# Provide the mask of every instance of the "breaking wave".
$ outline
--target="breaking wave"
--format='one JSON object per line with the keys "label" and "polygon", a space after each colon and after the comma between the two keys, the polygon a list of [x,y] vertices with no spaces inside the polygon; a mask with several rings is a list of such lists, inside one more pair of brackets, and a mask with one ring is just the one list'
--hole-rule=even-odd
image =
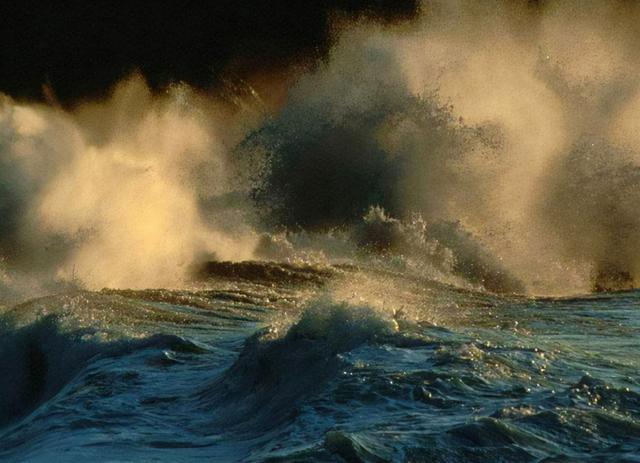
{"label": "breaking wave", "polygon": [[324,299],[313,303],[306,307],[298,321],[288,328],[284,335],[269,329],[254,335],[247,340],[237,360],[224,374],[201,393],[200,398],[215,414],[213,426],[238,431],[267,430],[295,417],[299,406],[315,394],[323,392],[329,382],[340,374],[345,366],[339,355],[368,343],[398,345],[419,345],[425,341],[400,332],[398,321],[389,315],[366,306],[351,306],[345,303],[340,304]]}
{"label": "breaking wave", "polygon": [[[155,94],[137,73],[116,86],[104,102],[84,102],[71,109],[16,102],[5,96],[0,103],[0,210],[4,218],[0,228],[0,251],[7,274],[32,277],[24,292],[15,284],[12,299],[34,288],[46,293],[59,282],[81,283],[87,287],[182,287],[189,284],[192,269],[207,261],[257,260],[284,233],[297,258],[303,255],[296,242],[309,241],[329,243],[336,235],[349,234],[349,240],[333,253],[352,252],[354,246],[407,254],[406,246],[388,246],[394,236],[372,238],[362,228],[362,218],[378,207],[378,231],[393,235],[394,219],[406,229],[419,216],[432,240],[455,255],[448,264],[453,276],[496,293],[563,294],[636,287],[638,216],[633,206],[638,188],[636,119],[638,103],[635,62],[623,59],[633,43],[625,34],[608,36],[607,21],[596,25],[590,18],[616,16],[606,8],[587,8],[569,29],[562,8],[491,8],[464,2],[433,2],[410,27],[337,21],[331,49],[323,61],[297,75],[282,101],[268,103],[248,84],[240,82],[215,95],[200,94],[185,84],[171,85],[163,95]],[[561,40],[568,29],[581,40]]]}

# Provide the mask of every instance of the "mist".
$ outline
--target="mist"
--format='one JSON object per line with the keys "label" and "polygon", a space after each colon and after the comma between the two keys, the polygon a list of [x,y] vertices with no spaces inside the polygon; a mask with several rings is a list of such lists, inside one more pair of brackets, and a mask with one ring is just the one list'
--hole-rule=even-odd
{"label": "mist", "polygon": [[460,224],[496,255],[510,273],[526,283],[528,293],[540,294],[590,292],[602,273],[629,274],[622,278],[635,279],[638,257],[638,215],[633,206],[638,196],[637,157],[638,64],[633,25],[639,9],[626,3],[587,5],[577,2],[546,3],[527,7],[518,3],[481,4],[462,2],[424,2],[421,20],[394,30],[363,24],[344,26],[327,62],[313,73],[303,76],[291,91],[286,106],[250,140],[266,151],[272,167],[256,191],[257,200],[274,205],[268,211],[270,219],[285,226],[324,227],[358,220],[372,204],[382,206],[395,217],[406,218],[417,211],[429,222],[452,221]]}
{"label": "mist", "polygon": [[177,286],[182,282],[193,262],[200,259],[238,259],[252,256],[251,233],[233,219],[243,213],[239,204],[218,223],[214,211],[203,217],[201,204],[227,195],[234,189],[232,172],[228,167],[224,145],[233,139],[233,129],[227,129],[212,113],[211,103],[202,101],[185,86],[172,87],[164,97],[153,96],[142,77],[135,75],[117,86],[109,100],[102,103],[86,103],[70,113],[54,107],[16,104],[6,97],[2,103],[1,127],[4,133],[2,150],[3,210],[2,250],[9,268],[69,280],[76,279],[90,288],[117,287]]}
{"label": "mist", "polygon": [[[310,67],[282,70],[282,80],[258,68],[251,83],[239,78],[237,85],[197,90],[185,82],[167,85],[162,92],[142,74],[132,74],[108,91],[100,101],[84,100],[64,110],[50,93],[49,103],[29,103],[4,96],[0,104],[0,212],[0,249],[5,267],[13,272],[81,282],[89,288],[171,286],[185,285],[194,262],[254,259],[261,234],[297,229],[320,235],[336,229],[355,230],[372,207],[381,207],[392,219],[407,222],[419,214],[431,239],[458,253],[458,263],[464,262],[461,240],[473,241],[493,274],[528,294],[567,294],[591,291],[599,285],[637,285],[640,268],[639,159],[640,90],[636,77],[640,70],[634,25],[640,18],[640,8],[625,1],[587,5],[581,2],[433,2],[424,2],[413,21],[383,25],[350,16],[334,16],[326,53]],[[458,273],[482,283],[483,279],[460,267]],[[449,240],[443,230],[456,230]]]}

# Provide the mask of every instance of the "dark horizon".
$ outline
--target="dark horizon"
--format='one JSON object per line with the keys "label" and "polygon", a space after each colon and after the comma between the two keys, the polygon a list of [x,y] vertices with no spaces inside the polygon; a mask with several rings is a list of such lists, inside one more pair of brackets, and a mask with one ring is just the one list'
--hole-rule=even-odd
{"label": "dark horizon", "polygon": [[293,66],[310,64],[326,55],[331,45],[331,18],[337,15],[352,19],[364,18],[386,23],[410,20],[419,14],[418,0],[332,0],[321,2],[309,0],[294,2],[255,0],[247,2],[220,1],[208,4],[186,1],[172,0],[159,7],[149,7],[146,2],[135,1],[116,6],[108,2],[88,3],[73,1],[62,7],[56,4],[42,5],[31,2],[20,2],[0,8],[3,25],[0,31],[0,42],[6,45],[0,48],[0,91],[18,99],[44,101],[52,98],[66,106],[84,100],[104,97],[115,83],[133,72],[140,72],[153,90],[158,90],[174,82],[184,82],[196,88],[208,90],[220,87],[226,80],[250,79],[260,73],[282,72]]}

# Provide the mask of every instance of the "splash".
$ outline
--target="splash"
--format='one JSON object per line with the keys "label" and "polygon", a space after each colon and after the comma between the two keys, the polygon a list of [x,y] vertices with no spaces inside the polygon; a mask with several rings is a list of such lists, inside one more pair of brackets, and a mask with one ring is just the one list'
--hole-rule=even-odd
{"label": "splash", "polygon": [[214,212],[215,201],[234,190],[233,175],[225,158],[223,128],[211,114],[210,104],[199,100],[187,87],[177,86],[161,97],[153,97],[141,77],[134,76],[116,88],[110,99],[102,103],[88,103],[69,113],[50,107],[17,104],[5,98],[2,103],[2,129],[4,133],[1,159],[4,165],[2,183],[7,192],[3,197],[2,209],[9,220],[3,222],[2,247],[16,267],[41,272],[53,271],[62,279],[77,279],[89,287],[116,286],[174,286],[183,281],[193,260],[210,258],[237,259],[252,256],[252,236],[240,223],[240,206],[219,221],[224,211]]}
{"label": "splash", "polygon": [[637,274],[637,216],[632,207],[638,186],[636,173],[638,160],[635,124],[638,100],[637,60],[630,20],[638,15],[637,9],[627,4],[585,6],[575,2],[525,7],[519,4],[479,5],[473,2],[425,2],[421,19],[412,25],[391,29],[363,24],[341,24],[331,56],[312,73],[303,76],[289,94],[286,105],[241,147],[265,158],[269,167],[253,194],[269,222],[290,227],[325,229],[356,222],[370,206],[381,205],[394,217],[405,220],[418,211],[428,223],[457,222],[493,254],[532,294],[585,293],[612,279],[605,289],[632,286]]}
{"label": "splash", "polygon": [[[181,83],[169,87],[164,95],[152,94],[139,75],[125,81],[103,102],[84,103],[71,110],[2,100],[0,159],[0,252],[11,270],[80,282],[91,287],[177,286],[185,283],[193,264],[207,260],[292,259],[332,262],[357,259],[364,246],[375,253],[412,254],[418,248],[399,244],[397,233],[418,215],[424,221],[427,239],[441,246],[441,269],[491,291],[562,294],[635,287],[640,269],[640,221],[633,205],[638,201],[638,113],[640,94],[636,81],[638,60],[632,24],[640,13],[637,7],[623,2],[587,6],[579,2],[484,5],[464,0],[424,2],[420,17],[408,24],[384,26],[335,16],[332,46],[323,62],[290,72],[279,82],[266,72],[261,91],[285,96],[269,99],[241,82],[224,91],[198,92]],[[382,206],[389,220],[378,221],[377,237],[363,236],[362,217],[373,207]],[[283,81],[292,87],[283,93]]]}

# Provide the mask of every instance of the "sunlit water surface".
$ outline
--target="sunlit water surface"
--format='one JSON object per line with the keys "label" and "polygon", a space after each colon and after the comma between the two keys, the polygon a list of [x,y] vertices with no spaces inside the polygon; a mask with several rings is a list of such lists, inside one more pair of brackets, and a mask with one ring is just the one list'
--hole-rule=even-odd
{"label": "sunlit water surface", "polygon": [[638,352],[640,345],[640,291],[567,299],[535,299],[493,296],[385,273],[366,276],[371,292],[362,281],[362,271],[342,269],[337,277],[317,268],[299,278],[276,280],[237,277],[211,280],[190,291],[169,290],[74,292],[32,300],[3,311],[0,346],[0,460],[8,462],[345,461],[481,462],[502,461],[640,461],[640,384]]}

